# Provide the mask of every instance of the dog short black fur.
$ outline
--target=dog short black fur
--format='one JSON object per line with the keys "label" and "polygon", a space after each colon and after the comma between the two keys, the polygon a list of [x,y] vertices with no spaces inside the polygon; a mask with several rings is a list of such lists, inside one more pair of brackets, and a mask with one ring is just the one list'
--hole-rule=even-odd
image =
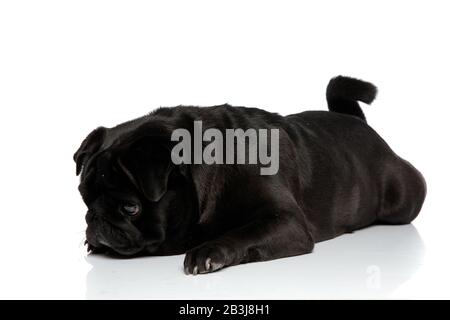
{"label": "dog short black fur", "polygon": [[[316,243],[374,224],[408,224],[418,215],[426,195],[426,186],[423,177],[412,165],[395,154],[386,143],[366,122],[358,101],[369,104],[374,100],[377,90],[372,84],[348,77],[339,76],[330,81],[326,94],[330,111],[311,111],[285,116],[255,108],[235,107],[224,105],[209,107],[180,106],[171,108],[161,108],[141,118],[121,124],[113,128],[99,127],[88,135],[74,156],[77,174],[81,173],[79,190],[88,208],[86,237],[89,251],[94,253],[109,252],[123,256],[180,254],[186,252],[184,267],[186,273],[193,274],[213,272],[228,266],[310,253]],[[257,165],[241,165],[172,164],[170,151],[174,144],[170,139],[173,129],[184,128],[193,134],[194,120],[203,120],[203,129],[216,128],[223,132],[228,128],[279,129],[279,172],[274,176],[261,176]]]}

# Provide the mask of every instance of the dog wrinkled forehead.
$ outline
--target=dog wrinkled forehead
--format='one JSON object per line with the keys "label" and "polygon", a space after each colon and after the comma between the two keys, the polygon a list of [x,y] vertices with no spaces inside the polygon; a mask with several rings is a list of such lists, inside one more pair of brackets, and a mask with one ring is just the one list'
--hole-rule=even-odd
{"label": "dog wrinkled forehead", "polygon": [[93,156],[93,158],[88,161],[80,177],[79,191],[84,201],[88,205],[91,203],[102,194],[106,192],[116,191],[126,191],[133,187],[128,183],[125,175],[119,168],[113,158],[112,154],[107,149],[106,151],[102,151]]}
{"label": "dog wrinkled forehead", "polygon": [[99,127],[94,130],[85,138],[73,157],[76,164],[76,174],[79,175],[86,167],[91,159],[97,154],[108,149],[115,152],[120,152],[125,150],[132,144],[138,140],[147,137],[169,141],[172,133],[174,129],[173,125],[168,122],[166,118],[144,116],[140,118],[123,123],[111,128]]}
{"label": "dog wrinkled forehead", "polygon": [[167,190],[168,178],[173,166],[170,160],[170,151],[166,145],[170,140],[171,130],[161,121],[145,121],[141,119],[122,124],[113,128],[100,127],[91,132],[82,143],[80,147],[74,155],[77,176],[81,173],[79,190],[86,204],[97,196],[101,187],[112,178],[119,175],[127,178],[149,201],[159,201]]}

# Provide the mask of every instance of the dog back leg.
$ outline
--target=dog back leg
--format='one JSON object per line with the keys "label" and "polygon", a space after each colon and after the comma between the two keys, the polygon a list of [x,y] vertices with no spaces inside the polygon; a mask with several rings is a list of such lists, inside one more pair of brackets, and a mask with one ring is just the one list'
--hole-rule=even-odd
{"label": "dog back leg", "polygon": [[381,209],[378,216],[379,222],[389,224],[408,224],[416,218],[423,204],[426,194],[426,184],[424,179],[420,172],[416,169],[408,162],[402,159],[397,159],[387,166],[386,173],[383,180]]}

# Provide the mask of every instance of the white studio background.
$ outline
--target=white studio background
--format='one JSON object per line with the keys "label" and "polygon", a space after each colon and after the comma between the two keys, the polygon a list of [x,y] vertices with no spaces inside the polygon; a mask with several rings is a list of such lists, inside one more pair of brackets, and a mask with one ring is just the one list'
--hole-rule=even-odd
{"label": "white studio background", "polygon": [[[450,298],[448,273],[450,269],[448,187],[449,142],[450,4],[446,1],[263,1],[5,1],[0,2],[0,134],[1,139],[0,176],[1,213],[0,226],[0,298],[183,298],[187,299],[208,298]],[[326,110],[325,91],[328,80],[339,73],[373,82],[379,89],[379,96],[372,106],[363,106],[369,122],[399,155],[413,163],[424,175],[428,184],[428,196],[421,214],[412,227],[374,228],[320,244],[312,255],[234,267],[208,276],[188,277],[181,272],[182,256],[117,261],[112,259],[87,257],[83,245],[85,208],[78,193],[72,155],[86,135],[98,125],[110,126],[142,115],[159,106],[232,104],[262,108],[285,115],[312,109]],[[380,275],[371,286],[373,271]]]}

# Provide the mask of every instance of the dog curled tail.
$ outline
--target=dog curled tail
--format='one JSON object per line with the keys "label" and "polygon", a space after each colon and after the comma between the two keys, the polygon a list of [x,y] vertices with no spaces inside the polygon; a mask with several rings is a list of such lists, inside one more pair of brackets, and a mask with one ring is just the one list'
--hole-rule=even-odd
{"label": "dog curled tail", "polygon": [[338,76],[331,79],[327,87],[326,95],[328,106],[330,111],[346,114],[358,117],[365,121],[366,119],[363,112],[358,103],[360,101],[370,105],[377,95],[377,89],[373,84],[354,78],[342,76]]}

